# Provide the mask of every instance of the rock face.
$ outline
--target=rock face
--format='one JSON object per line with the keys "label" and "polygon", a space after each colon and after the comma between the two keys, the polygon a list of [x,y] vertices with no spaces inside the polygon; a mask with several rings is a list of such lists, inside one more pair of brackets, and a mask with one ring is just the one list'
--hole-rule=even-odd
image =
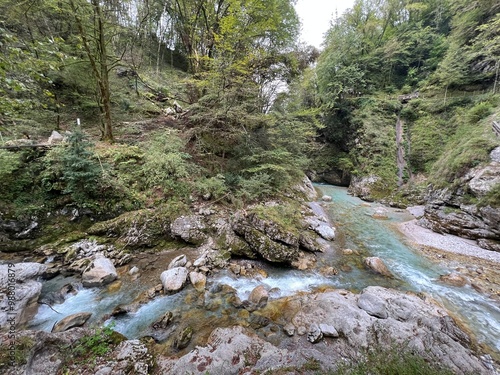
{"label": "rock face", "polygon": [[82,274],[82,284],[86,287],[92,287],[105,285],[110,283],[117,279],[117,272],[111,260],[107,258],[98,256],[91,264]]}
{"label": "rock face", "polygon": [[68,316],[61,320],[56,323],[52,330],[55,333],[59,332],[63,332],[71,328],[83,326],[91,316],[93,314],[84,312],[82,313],[78,313]]}
{"label": "rock face", "polygon": [[491,160],[489,164],[472,169],[462,177],[454,190],[448,189],[429,191],[426,199],[428,203],[425,208],[424,216],[418,223],[438,233],[448,233],[471,239],[478,240],[478,245],[490,250],[500,251],[500,207],[482,206],[466,203],[465,196],[472,196],[481,199],[500,184],[500,146],[490,153]]}
{"label": "rock face", "polygon": [[[279,349],[242,327],[236,326],[231,328],[216,328],[211,334],[205,347],[198,347],[184,356],[177,359],[171,358],[164,358],[158,359],[158,365],[161,373],[170,374],[207,374],[229,375],[238,374],[242,370],[249,367],[258,371],[268,370],[269,368],[284,367],[292,360],[292,354],[284,349]],[[303,363],[307,360],[299,358],[294,361]]]}
{"label": "rock face", "polygon": [[39,296],[43,285],[36,279],[43,275],[47,268],[47,266],[37,263],[9,263],[0,266],[0,327],[8,330],[11,326],[16,327],[22,326],[35,314],[38,307],[37,302]]}
{"label": "rock face", "polygon": [[206,233],[205,235],[206,226],[204,223],[202,216],[194,215],[188,216],[182,216],[178,218],[173,221],[170,227],[172,235],[178,237],[187,242],[192,244],[199,245],[207,238]]}
{"label": "rock face", "polygon": [[375,185],[380,179],[380,177],[373,175],[361,177],[353,176],[351,182],[349,186],[348,192],[355,196],[367,201],[372,201],[374,200],[372,191]]}
{"label": "rock face", "polygon": [[171,221],[168,215],[164,215],[161,210],[144,209],[125,213],[113,219],[95,224],[86,231],[92,235],[103,235],[114,238],[118,238],[121,243],[127,247],[151,247],[155,245],[166,236],[170,234],[170,227]]}
{"label": "rock face", "polygon": [[229,328],[215,328],[204,347],[198,347],[180,358],[159,358],[157,362],[161,373],[224,374],[251,373],[269,369],[299,368],[309,359],[315,360],[323,371],[334,369],[340,363],[345,364],[345,358],[360,358],[363,349],[374,348],[390,350],[395,345],[401,345],[427,359],[448,367],[456,374],[493,374],[470,349],[471,341],[446,312],[438,306],[415,295],[379,287],[368,287],[359,295],[342,290],[293,296],[268,303],[282,312],[280,321],[286,335],[274,341],[275,345],[264,341],[248,330],[240,326]]}
{"label": "rock face", "polygon": [[183,288],[186,283],[188,275],[188,270],[183,267],[176,267],[163,272],[160,277],[165,293],[174,293],[179,291]]}

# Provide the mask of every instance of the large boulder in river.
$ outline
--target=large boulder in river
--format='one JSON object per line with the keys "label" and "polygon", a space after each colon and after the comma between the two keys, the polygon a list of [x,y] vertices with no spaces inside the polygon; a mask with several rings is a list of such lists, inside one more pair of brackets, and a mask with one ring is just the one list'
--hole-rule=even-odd
{"label": "large boulder in river", "polygon": [[163,272],[160,277],[163,287],[165,293],[175,293],[179,291],[183,288],[186,283],[188,275],[188,270],[184,267],[177,267],[170,269]]}
{"label": "large boulder in river", "polygon": [[59,321],[53,326],[52,332],[56,333],[65,331],[71,328],[83,326],[91,316],[93,313],[83,312],[82,313],[78,313],[70,315]]}
{"label": "large boulder in river", "polygon": [[47,266],[39,263],[7,263],[0,266],[0,327],[7,330],[11,327],[22,326],[28,322],[31,317],[35,314],[38,307],[37,301],[41,292],[42,284],[37,279],[45,273]]}
{"label": "large boulder in river", "polygon": [[93,262],[90,265],[82,274],[82,282],[83,286],[88,287],[102,286],[110,283],[117,279],[117,272],[111,260],[107,258],[97,255]]}
{"label": "large boulder in river", "polygon": [[355,196],[367,201],[373,201],[375,200],[373,196],[374,191],[377,183],[380,179],[380,177],[373,175],[368,176],[362,176],[364,177],[353,176],[348,189],[348,192]]}
{"label": "large boulder in river", "polygon": [[364,265],[369,269],[381,275],[388,277],[394,277],[385,264],[380,258],[376,257],[367,257],[363,259],[363,261]]}

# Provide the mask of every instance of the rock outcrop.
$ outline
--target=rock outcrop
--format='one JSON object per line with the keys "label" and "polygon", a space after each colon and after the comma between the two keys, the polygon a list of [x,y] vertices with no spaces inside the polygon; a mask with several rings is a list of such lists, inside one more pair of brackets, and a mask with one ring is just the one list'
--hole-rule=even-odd
{"label": "rock outcrop", "polygon": [[471,340],[442,308],[416,295],[379,287],[368,287],[359,295],[343,290],[330,291],[294,296],[270,302],[260,313],[260,319],[268,320],[267,324],[256,326],[261,328],[274,325],[266,315],[267,310],[272,317],[276,310],[281,311],[279,320],[285,334],[272,340],[273,344],[260,338],[248,329],[238,326],[227,328],[215,328],[205,346],[196,348],[180,358],[158,358],[158,366],[162,373],[173,373],[184,372],[194,374],[214,373],[221,374],[247,373],[269,369],[292,368],[299,369],[309,360],[313,360],[324,371],[332,371],[347,358],[355,360],[361,357],[364,349],[390,350],[399,345],[401,350],[409,350],[432,362],[448,367],[456,374],[494,374],[472,350]]}
{"label": "rock outcrop", "polygon": [[452,189],[430,190],[426,198],[427,202],[424,217],[420,219],[419,224],[438,233],[447,233],[479,241],[478,245],[489,250],[500,251],[500,207],[493,207],[489,205],[469,204],[470,196],[480,200],[500,184],[500,163],[499,159],[500,147],[496,147],[490,154],[491,163],[470,170],[460,181],[457,188]]}
{"label": "rock outcrop", "polygon": [[[105,354],[97,356],[93,354],[95,359],[90,366],[86,353],[75,354],[67,350],[71,348],[83,337],[91,337],[95,335],[95,331],[82,328],[74,328],[65,332],[51,333],[40,331],[21,331],[17,337],[19,354],[25,359],[15,366],[8,366],[0,367],[1,374],[10,375],[24,374],[28,375],[69,373],[91,375],[126,375],[130,374],[143,375],[150,374],[153,368],[153,357],[148,351],[146,345],[139,340],[127,340],[122,336],[115,333],[111,343],[106,344],[110,350]],[[6,335],[0,335],[2,343],[8,342]],[[86,348],[82,346],[82,350],[91,350]],[[1,350],[7,350],[3,346]],[[80,359],[78,355],[84,356]]]}
{"label": "rock outcrop", "polygon": [[43,275],[47,268],[46,266],[38,263],[7,263],[0,266],[0,327],[7,330],[11,327],[15,328],[24,325],[35,314],[38,307],[37,301],[41,292],[42,284],[37,279]]}
{"label": "rock outcrop", "polygon": [[371,176],[366,176],[362,177],[354,176],[352,178],[348,190],[349,193],[362,199],[366,201],[374,201],[373,192],[374,187],[376,183],[380,180],[380,177],[373,175],[369,175]]}

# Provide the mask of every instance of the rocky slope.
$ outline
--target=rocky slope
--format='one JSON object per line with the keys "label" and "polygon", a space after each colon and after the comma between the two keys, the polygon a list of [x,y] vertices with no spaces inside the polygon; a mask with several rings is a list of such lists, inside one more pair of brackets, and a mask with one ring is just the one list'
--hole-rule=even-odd
{"label": "rocky slope", "polygon": [[[63,370],[83,374],[178,374],[182,373],[199,374],[248,374],[287,368],[288,373],[302,374],[307,373],[307,363],[313,362],[325,371],[344,363],[348,359],[356,362],[369,349],[383,350],[397,347],[401,350],[409,350],[449,368],[456,374],[495,374],[491,359],[487,356],[477,357],[471,339],[443,309],[424,297],[380,287],[368,287],[358,295],[345,290],[328,290],[321,292],[302,294],[270,301],[265,307],[260,307],[254,314],[261,317],[259,325],[235,326],[224,328],[215,328],[204,345],[195,348],[184,355],[171,357],[157,354],[148,340],[128,340],[118,337],[108,340],[109,352],[94,356],[91,362],[80,363],[77,356],[68,360],[68,350],[73,350],[82,344],[81,338],[96,333],[82,328],[75,328],[65,332],[53,333],[23,331],[17,339],[23,346],[24,359],[18,361],[16,367],[2,368],[4,374],[55,374]],[[7,334],[1,334],[2,342],[7,342]]]}

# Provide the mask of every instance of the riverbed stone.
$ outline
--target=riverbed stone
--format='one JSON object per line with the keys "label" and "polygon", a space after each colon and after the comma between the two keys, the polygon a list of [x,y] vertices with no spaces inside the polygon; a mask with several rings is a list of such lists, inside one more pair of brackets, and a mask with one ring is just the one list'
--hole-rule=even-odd
{"label": "riverbed stone", "polygon": [[202,273],[198,272],[190,272],[189,275],[189,279],[191,283],[196,290],[200,292],[204,290],[206,285],[207,280],[206,276]]}
{"label": "riverbed stone", "polygon": [[170,269],[178,267],[185,267],[187,263],[187,258],[185,254],[182,254],[178,256],[171,261],[168,266],[168,269]]}
{"label": "riverbed stone", "polygon": [[165,293],[175,293],[179,291],[183,288],[186,283],[188,275],[188,270],[183,267],[178,267],[162,272],[160,277]]}
{"label": "riverbed stone", "polygon": [[254,306],[257,308],[264,308],[267,303],[269,298],[269,294],[268,292],[263,285],[259,285],[252,290],[248,298],[249,302]]}
{"label": "riverbed stone", "polygon": [[80,313],[72,314],[57,322],[54,326],[52,330],[53,333],[62,332],[75,327],[79,327],[83,326],[92,315],[92,313],[86,312],[82,312]]}
{"label": "riverbed stone", "polygon": [[468,281],[465,277],[455,272],[445,275],[440,275],[439,280],[448,284],[459,287],[463,287],[463,286],[467,285]]}
{"label": "riverbed stone", "polygon": [[186,348],[191,340],[193,335],[194,329],[190,326],[188,326],[181,329],[177,336],[174,340],[174,345],[176,349],[180,350]]}
{"label": "riverbed stone", "polygon": [[101,256],[97,256],[87,269],[83,272],[82,277],[82,283],[85,287],[89,287],[102,286],[110,283],[117,279],[118,275],[115,267],[110,259]]}
{"label": "riverbed stone", "polygon": [[385,264],[380,258],[376,257],[367,257],[363,259],[363,261],[364,265],[368,268],[377,273],[390,278],[394,277]]}
{"label": "riverbed stone", "polygon": [[307,340],[312,343],[316,343],[322,340],[323,338],[323,334],[321,330],[318,325],[319,324],[314,323],[310,325],[307,335]]}

